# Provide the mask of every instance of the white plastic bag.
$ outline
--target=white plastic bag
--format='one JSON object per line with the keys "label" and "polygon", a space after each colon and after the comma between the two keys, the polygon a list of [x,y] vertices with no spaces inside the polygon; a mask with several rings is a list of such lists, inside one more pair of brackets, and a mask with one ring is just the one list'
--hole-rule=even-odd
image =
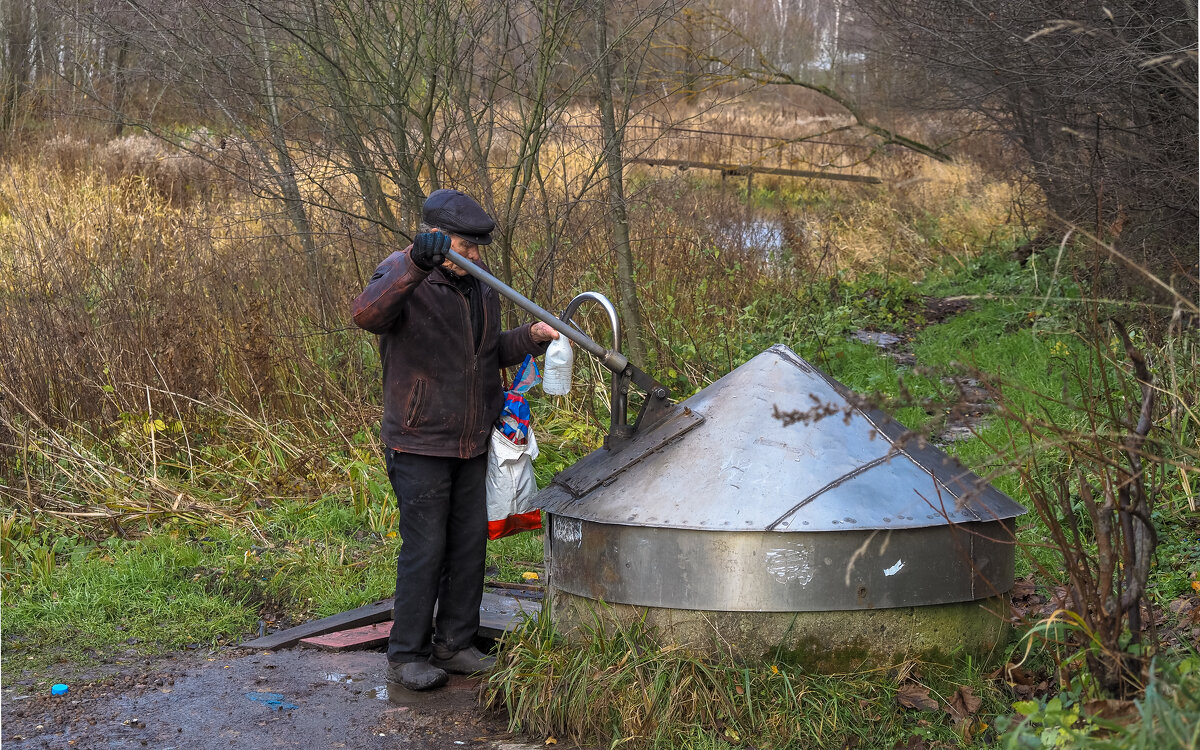
{"label": "white plastic bag", "polygon": [[538,492],[531,460],[537,457],[538,450],[533,431],[529,431],[527,445],[517,445],[494,427],[491,434],[486,483],[489,539],[497,539],[520,531],[541,528],[541,514],[539,510],[532,508],[532,498]]}

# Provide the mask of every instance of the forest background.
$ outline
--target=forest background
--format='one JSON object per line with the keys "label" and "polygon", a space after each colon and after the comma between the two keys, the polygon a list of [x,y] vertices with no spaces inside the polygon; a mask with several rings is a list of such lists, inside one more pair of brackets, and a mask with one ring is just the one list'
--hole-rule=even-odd
{"label": "forest background", "polygon": [[[246,633],[352,607],[390,593],[396,512],[376,444],[380,374],[374,342],[347,322],[347,306],[380,259],[412,237],[424,194],[449,186],[475,194],[499,222],[485,259],[499,277],[551,310],[589,288],[615,300],[626,331],[621,350],[684,398],[774,343],[784,343],[963,459],[1033,511],[1019,530],[1026,605],[1012,658],[990,665],[923,665],[834,683],[791,672],[784,678],[866,701],[832,726],[812,725],[777,683],[750,684],[743,664],[708,671],[707,690],[761,698],[759,713],[730,696],[726,716],[647,719],[615,696],[604,712],[552,704],[570,670],[513,662],[542,704],[499,691],[491,696],[524,729],[669,746],[689,731],[694,743],[878,740],[878,698],[889,706],[886,735],[898,741],[1047,743],[1095,740],[1196,745],[1198,543],[1196,17],[1192,3],[1007,0],[1002,3],[780,0],[745,2],[496,0],[492,2],[87,2],[4,0],[0,5],[0,535],[3,552],[5,675],[38,675],[53,659],[102,660],[132,639],[147,651],[238,641]],[[575,396],[536,400],[541,481],[600,444],[608,422],[606,374],[582,361]],[[492,576],[508,581],[540,562],[540,539],[527,535],[492,546]],[[930,723],[897,697],[912,687],[985,696]],[[852,333],[897,333],[901,350],[888,357]],[[97,636],[85,647],[69,635],[84,626]]]}

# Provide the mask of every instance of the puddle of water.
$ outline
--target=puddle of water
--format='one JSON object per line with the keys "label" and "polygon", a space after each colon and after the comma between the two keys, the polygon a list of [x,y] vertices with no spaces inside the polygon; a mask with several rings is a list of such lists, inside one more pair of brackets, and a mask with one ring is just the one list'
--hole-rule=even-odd
{"label": "puddle of water", "polygon": [[389,693],[386,685],[381,685],[373,688],[372,691],[376,699],[381,700],[389,700]]}
{"label": "puddle of water", "polygon": [[900,336],[891,333],[860,330],[851,334],[850,338],[866,344],[873,344],[881,348],[887,348],[901,342]]}
{"label": "puddle of water", "polygon": [[327,681],[350,684],[354,681],[350,675],[341,673],[323,673],[323,679]]}

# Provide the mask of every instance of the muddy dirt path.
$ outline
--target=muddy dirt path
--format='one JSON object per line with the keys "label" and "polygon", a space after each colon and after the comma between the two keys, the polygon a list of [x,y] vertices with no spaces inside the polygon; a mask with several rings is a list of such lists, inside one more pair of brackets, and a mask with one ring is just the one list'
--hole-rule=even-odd
{"label": "muddy dirt path", "polygon": [[509,734],[501,718],[484,714],[477,703],[479,679],[454,676],[444,689],[419,694],[386,682],[384,655],[377,652],[332,653],[302,649],[273,652],[226,651],[215,655],[168,656],[140,669],[72,685],[66,696],[50,696],[48,688],[17,684],[4,686],[2,705],[2,739],[4,748],[154,748],[158,750],[227,750],[231,748],[343,748],[347,750],[393,748],[410,749],[476,747],[516,750],[540,746],[542,738],[522,740]]}
{"label": "muddy dirt path", "polygon": [[[953,389],[956,396],[946,404],[947,410],[943,421],[928,437],[935,447],[944,448],[950,444],[975,437],[987,418],[995,409],[994,399],[996,394],[988,390],[978,379],[964,376],[941,377],[941,382]],[[909,373],[920,366],[911,349],[912,341],[920,329],[911,325],[900,334],[865,330],[858,330],[848,335],[849,339],[877,347],[882,354],[895,360],[899,373]],[[940,323],[970,308],[969,301],[952,298],[925,298],[923,312],[924,322],[921,327]],[[911,429],[920,425],[906,425]],[[934,412],[926,412],[931,418]]]}

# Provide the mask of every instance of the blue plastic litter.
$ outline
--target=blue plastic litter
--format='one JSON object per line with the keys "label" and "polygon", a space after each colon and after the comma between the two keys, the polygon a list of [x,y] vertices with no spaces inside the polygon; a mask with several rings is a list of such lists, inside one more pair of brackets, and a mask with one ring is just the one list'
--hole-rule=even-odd
{"label": "blue plastic litter", "polygon": [[69,690],[69,686],[66,684],[59,683],[52,685],[51,690],[52,695],[58,696],[67,694]]}
{"label": "blue plastic litter", "polygon": [[510,440],[516,445],[523,445],[527,444],[531,418],[531,411],[524,394],[541,381],[540,371],[533,357],[528,354],[517,372],[512,388],[505,392],[505,401],[502,412],[495,426]]}
{"label": "blue plastic litter", "polygon": [[284,695],[276,693],[253,692],[245,694],[248,699],[262,703],[273,710],[292,709],[299,708],[296,705],[286,702]]}

